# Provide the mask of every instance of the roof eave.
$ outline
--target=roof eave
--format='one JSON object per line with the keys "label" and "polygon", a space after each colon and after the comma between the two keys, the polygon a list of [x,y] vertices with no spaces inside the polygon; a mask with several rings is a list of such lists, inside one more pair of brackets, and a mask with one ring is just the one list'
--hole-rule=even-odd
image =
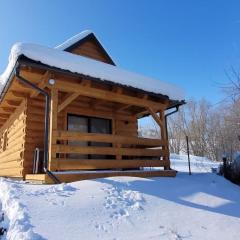
{"label": "roof eave", "polygon": [[174,100],[169,98],[167,95],[159,94],[141,89],[126,85],[118,83],[113,82],[109,80],[106,80],[82,74],[59,68],[45,64],[42,63],[28,58],[23,55],[20,55],[18,59],[19,63],[26,65],[51,71],[53,71],[64,74],[71,75],[74,77],[83,77],[96,82],[100,82],[103,83],[103,82],[110,85],[119,86],[126,88],[130,90],[138,91],[139,93],[148,94],[151,96],[166,99],[164,100],[168,100],[172,102],[180,104],[183,101]]}
{"label": "roof eave", "polygon": [[133,87],[125,85],[119,83],[115,83],[108,80],[103,80],[99,78],[96,78],[82,74],[76,73],[70,72],[72,71],[62,69],[44,64],[40,62],[30,59],[24,55],[20,55],[17,59],[9,77],[5,84],[3,89],[0,95],[0,102],[1,102],[5,95],[15,75],[15,71],[18,65],[23,65],[30,66],[46,70],[53,71],[64,74],[71,75],[74,77],[84,77],[96,82],[103,82],[110,85],[119,86],[123,87],[127,89],[137,91],[140,93],[147,94],[151,96],[161,98],[167,100],[171,102],[170,106],[166,109],[169,109],[186,104],[185,100],[176,100],[170,99],[167,95],[159,94],[158,94],[140,89]]}

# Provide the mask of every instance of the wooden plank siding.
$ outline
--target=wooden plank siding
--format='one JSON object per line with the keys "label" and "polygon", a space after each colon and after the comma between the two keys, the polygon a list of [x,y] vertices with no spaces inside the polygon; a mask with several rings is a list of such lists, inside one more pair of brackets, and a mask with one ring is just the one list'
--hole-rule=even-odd
{"label": "wooden plank siding", "polygon": [[83,43],[72,50],[71,49],[71,53],[87,57],[110,64],[111,63],[99,46],[96,44],[94,40],[90,40],[83,42]]}

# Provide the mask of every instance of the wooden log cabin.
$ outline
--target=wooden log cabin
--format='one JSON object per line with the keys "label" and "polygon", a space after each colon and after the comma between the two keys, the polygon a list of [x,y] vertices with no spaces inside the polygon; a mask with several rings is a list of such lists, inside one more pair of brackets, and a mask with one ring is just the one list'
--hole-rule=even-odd
{"label": "wooden log cabin", "polygon": [[[170,164],[166,120],[166,112],[176,111],[180,105],[184,104],[178,89],[171,85],[118,68],[110,56],[93,33],[89,31],[84,31],[54,48],[50,48],[32,44],[15,44],[11,51],[9,65],[1,76],[0,131],[1,142],[0,151],[0,176],[19,178],[29,181],[36,181],[47,183],[69,182],[78,180],[114,176],[136,176],[140,177],[175,176],[177,172],[171,169]],[[138,119],[148,115],[152,116],[160,128],[161,137],[157,139],[143,138],[138,136]]]}

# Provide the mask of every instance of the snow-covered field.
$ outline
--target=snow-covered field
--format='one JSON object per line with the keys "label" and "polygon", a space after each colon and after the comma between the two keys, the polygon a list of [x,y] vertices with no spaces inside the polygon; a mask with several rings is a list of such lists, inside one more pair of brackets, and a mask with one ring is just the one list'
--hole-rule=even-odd
{"label": "snow-covered field", "polygon": [[217,165],[205,159],[191,156],[193,175],[189,176],[187,172],[187,156],[172,155],[172,164],[173,168],[180,170],[176,178],[162,178],[146,179],[126,177],[120,177],[81,181],[69,184],[53,185],[36,185],[4,179],[0,179],[0,207],[5,213],[5,220],[0,226],[4,224],[8,229],[7,234],[1,239],[72,239],[101,239],[105,240],[152,239],[230,239],[240,239],[240,188],[211,172],[211,168]]}

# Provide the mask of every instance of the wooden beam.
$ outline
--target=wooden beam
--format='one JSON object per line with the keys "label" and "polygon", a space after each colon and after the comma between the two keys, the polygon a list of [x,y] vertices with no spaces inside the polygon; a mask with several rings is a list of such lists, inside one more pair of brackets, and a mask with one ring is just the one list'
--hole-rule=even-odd
{"label": "wooden beam", "polygon": [[82,79],[81,84],[82,86],[86,86],[90,87],[91,85],[91,81],[87,79]]}
{"label": "wooden beam", "polygon": [[[149,100],[142,99],[137,97],[133,97],[131,96],[118,93],[113,93],[115,92],[95,88],[86,86],[83,86],[78,84],[60,80],[56,80],[56,82],[54,86],[55,87],[60,90],[63,91],[78,93],[83,96],[91,97],[100,99],[108,101],[117,102],[131,105],[143,107],[151,107],[155,109],[161,109],[159,108],[165,109],[166,107],[164,104],[157,102]],[[52,87],[49,83],[48,86],[50,88]]]}
{"label": "wooden beam", "polygon": [[10,107],[2,107],[2,111],[5,113],[13,113],[15,109],[16,108]]}
{"label": "wooden beam", "polygon": [[11,114],[8,114],[0,113],[0,118],[3,119],[8,119],[10,115]]}
{"label": "wooden beam", "polygon": [[15,97],[18,98],[25,98],[29,96],[27,93],[20,92],[16,91],[12,90],[14,91],[10,91],[10,94]]}
{"label": "wooden beam", "polygon": [[[42,89],[44,89],[47,85],[48,81],[52,76],[52,74],[48,71],[46,71],[44,75],[42,77],[38,85],[37,86]],[[35,90],[31,93],[30,97],[33,98],[38,96],[39,92],[40,91]]]}
{"label": "wooden beam", "polygon": [[122,94],[123,90],[123,88],[118,86],[113,86],[112,91],[117,93]]}
{"label": "wooden beam", "polygon": [[117,108],[116,111],[121,111],[125,110],[130,107],[133,105],[131,105],[127,104],[129,105],[124,105]]}
{"label": "wooden beam", "polygon": [[11,106],[19,106],[21,102],[21,101],[10,100],[6,100],[6,103]]}
{"label": "wooden beam", "polygon": [[147,108],[147,109],[153,118],[160,127],[161,129],[163,126],[163,125],[162,121],[152,108],[148,107],[150,108]]}
{"label": "wooden beam", "polygon": [[53,145],[57,144],[55,136],[53,135],[53,131],[56,131],[57,129],[57,120],[58,110],[57,112],[58,104],[58,90],[54,88],[52,88],[51,91],[51,96],[50,115],[50,127],[49,132],[50,130],[49,136],[50,134],[49,149],[49,169],[53,171],[56,170],[57,170],[56,162],[55,162],[51,160],[56,158],[56,154],[53,150]]}
{"label": "wooden beam", "polygon": [[68,96],[67,97],[58,107],[58,113],[60,112],[65,108],[73,101],[78,97],[79,97],[79,93],[73,93]]}
{"label": "wooden beam", "polygon": [[167,139],[166,127],[165,126],[166,123],[165,122],[164,111],[160,111],[159,114],[160,112],[160,119],[162,123],[161,135],[162,139]]}
{"label": "wooden beam", "polygon": [[91,107],[96,108],[96,107],[101,105],[102,104],[106,103],[108,101],[105,100],[95,99],[91,101],[90,104]]}
{"label": "wooden beam", "polygon": [[53,135],[57,140],[61,140],[82,141],[91,141],[96,142],[115,143],[130,144],[137,145],[141,145],[149,147],[159,147],[165,145],[167,145],[167,142],[159,139],[142,138],[138,137],[128,136],[118,135],[106,134],[88,133],[84,133],[77,131],[64,131],[56,130],[58,131],[53,131]]}
{"label": "wooden beam", "polygon": [[161,167],[166,166],[167,162],[162,160],[142,159],[121,160],[109,159],[95,159],[97,160],[89,159],[79,159],[57,158],[59,159],[55,159],[59,164],[59,170],[76,170],[105,169],[133,168],[146,167]]}
{"label": "wooden beam", "polygon": [[[96,172],[84,171],[81,173],[70,173],[66,174],[56,173],[55,174],[61,182],[71,182],[89,179],[104,178],[108,177],[121,176],[128,176],[145,178],[162,177],[175,177],[177,172],[173,170],[138,170],[139,171],[134,170],[130,171],[100,171]],[[28,182],[29,181],[40,183],[54,184],[52,183],[54,183],[52,179],[46,174],[27,174],[25,178]]]}
{"label": "wooden beam", "polygon": [[[164,112],[164,110],[160,110],[159,112],[160,116],[157,115],[152,108],[148,108],[148,110],[151,115],[156,122],[160,127],[161,137],[162,140],[168,141],[167,137],[165,121]],[[169,170],[170,168],[170,163],[169,152],[168,143],[167,145],[162,147],[163,151],[165,151],[167,155],[163,156],[163,160],[168,162],[168,165],[164,167],[165,170]]]}
{"label": "wooden beam", "polygon": [[142,156],[151,157],[160,157],[165,155],[166,153],[164,150],[160,149],[152,149],[132,148],[117,148],[111,147],[93,147],[89,146],[85,147],[69,145],[63,145],[57,144],[52,146],[52,151],[55,153],[66,153],[71,154],[71,153],[82,154],[86,154],[107,155],[114,155],[131,156],[135,156],[144,157]]}

